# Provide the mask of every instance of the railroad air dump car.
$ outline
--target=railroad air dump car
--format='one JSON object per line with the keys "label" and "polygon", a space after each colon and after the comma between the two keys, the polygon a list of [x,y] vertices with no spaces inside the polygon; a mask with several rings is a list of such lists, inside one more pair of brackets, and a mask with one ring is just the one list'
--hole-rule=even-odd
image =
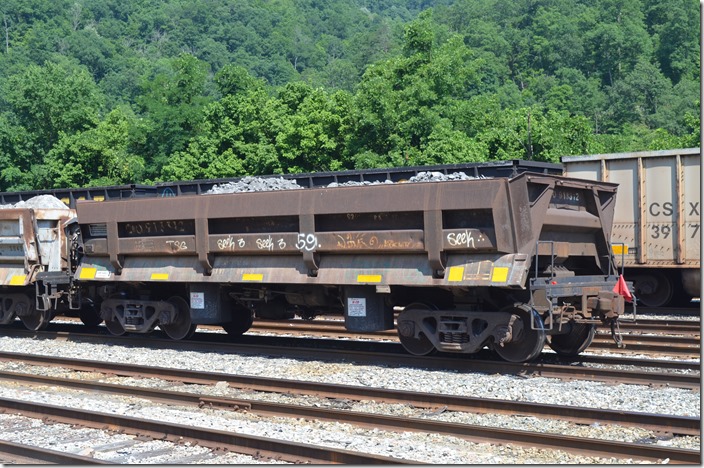
{"label": "railroad air dump car", "polygon": [[84,251],[74,278],[83,287],[92,287],[101,299],[99,312],[111,333],[146,333],[158,326],[174,339],[188,338],[198,324],[220,324],[229,334],[240,335],[250,328],[253,317],[274,318],[341,312],[348,330],[369,332],[394,328],[394,310],[400,342],[411,354],[424,355],[436,350],[470,354],[488,345],[507,361],[526,361],[536,357],[546,342],[561,355],[576,355],[591,343],[597,322],[615,322],[625,306],[623,297],[613,292],[617,280],[609,243],[616,193],[616,185],[543,174],[525,173],[518,176],[435,182],[401,183],[245,193],[220,194],[76,203]]}
{"label": "railroad air dump car", "polygon": [[564,157],[565,176],[619,183],[619,194],[614,214],[614,225],[611,240],[616,250],[616,260],[619,266],[625,266],[625,276],[633,281],[639,304],[652,307],[684,304],[701,294],[700,238],[701,153],[699,148],[687,149]]}
{"label": "railroad air dump car", "polygon": [[[9,205],[0,205],[0,324],[7,324],[19,317],[28,329],[37,330],[45,327],[56,313],[71,307],[78,310],[81,304],[68,304],[67,299],[80,297],[68,294],[72,278],[66,253],[70,250],[71,232],[70,224],[75,217],[75,211],[71,209],[52,196],[37,196],[28,200]],[[77,232],[77,224],[72,232]]]}

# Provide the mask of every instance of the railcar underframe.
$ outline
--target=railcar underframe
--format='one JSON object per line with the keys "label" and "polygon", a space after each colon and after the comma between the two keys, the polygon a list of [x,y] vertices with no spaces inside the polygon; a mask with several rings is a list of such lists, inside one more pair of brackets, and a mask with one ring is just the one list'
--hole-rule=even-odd
{"label": "railcar underframe", "polygon": [[576,355],[591,343],[596,323],[615,321],[624,309],[623,297],[612,291],[617,281],[609,243],[616,191],[616,185],[526,172],[518,177],[260,192],[101,202],[89,201],[77,203],[83,251],[74,276],[75,283],[98,292],[103,301],[95,308],[113,333],[146,333],[158,326],[176,340],[189,336],[198,324],[219,324],[234,336],[244,333],[251,325],[253,316],[280,319],[334,312],[343,313],[348,330],[377,331],[397,327],[400,341],[409,352],[420,355],[436,351],[472,353],[488,345],[507,361],[527,361],[538,355],[546,341],[560,354]]}

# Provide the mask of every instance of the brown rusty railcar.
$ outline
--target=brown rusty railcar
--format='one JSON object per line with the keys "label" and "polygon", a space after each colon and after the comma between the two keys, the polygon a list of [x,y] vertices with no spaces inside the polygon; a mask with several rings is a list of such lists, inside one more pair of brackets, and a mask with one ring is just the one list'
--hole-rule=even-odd
{"label": "brown rusty railcar", "polygon": [[[71,249],[72,235],[75,231],[68,227],[76,212],[64,206],[63,208],[26,205],[19,207],[3,207],[0,211],[0,325],[8,324],[19,318],[29,330],[38,330],[46,327],[54,315],[71,307],[75,309],[82,308],[80,303],[68,303],[67,300],[80,300],[80,295],[71,294],[72,274],[69,268],[68,253]],[[90,309],[90,304],[85,303],[86,310]]]}
{"label": "brown rusty railcar", "polygon": [[546,341],[560,354],[577,355],[591,342],[596,322],[616,320],[623,310],[623,298],[612,291],[617,281],[609,244],[616,192],[615,184],[528,173],[518,177],[259,192],[76,203],[84,250],[74,278],[77,283],[98,293],[102,299],[100,314],[112,333],[149,332],[158,326],[174,339],[188,337],[197,324],[219,324],[231,334],[243,334],[251,325],[253,316],[284,318],[292,314],[343,313],[348,330],[371,331],[394,328],[394,310],[401,311],[396,320],[400,341],[409,352],[420,355],[436,350],[469,353],[491,345],[505,360],[528,361],[539,353]]}

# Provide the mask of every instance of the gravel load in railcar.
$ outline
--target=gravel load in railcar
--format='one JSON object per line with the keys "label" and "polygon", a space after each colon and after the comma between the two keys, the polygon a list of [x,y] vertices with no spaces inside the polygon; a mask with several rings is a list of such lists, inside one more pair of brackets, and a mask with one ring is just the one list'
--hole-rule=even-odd
{"label": "gravel load in railcar", "polygon": [[399,339],[408,352],[419,355],[434,352],[474,353],[488,345],[507,361],[533,360],[547,342],[559,354],[576,355],[590,345],[597,323],[615,322],[623,311],[625,298],[613,290],[618,280],[609,245],[616,192],[616,185],[543,174],[524,173],[518,176],[284,190],[76,203],[83,247],[74,281],[99,293],[99,313],[112,333],[146,333],[158,326],[174,339],[188,338],[198,324],[218,324],[235,336],[250,328],[254,316],[285,319],[293,314],[341,313],[349,330],[372,331],[394,328],[394,311],[401,311],[396,320]]}

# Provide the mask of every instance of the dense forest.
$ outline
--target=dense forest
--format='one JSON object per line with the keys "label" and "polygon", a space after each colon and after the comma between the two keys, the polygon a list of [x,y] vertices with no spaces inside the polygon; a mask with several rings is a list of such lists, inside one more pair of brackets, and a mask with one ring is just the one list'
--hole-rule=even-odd
{"label": "dense forest", "polygon": [[0,191],[105,185],[232,176],[508,159],[559,161],[560,156],[699,146],[699,4],[693,0],[178,0],[2,0],[0,14]]}

